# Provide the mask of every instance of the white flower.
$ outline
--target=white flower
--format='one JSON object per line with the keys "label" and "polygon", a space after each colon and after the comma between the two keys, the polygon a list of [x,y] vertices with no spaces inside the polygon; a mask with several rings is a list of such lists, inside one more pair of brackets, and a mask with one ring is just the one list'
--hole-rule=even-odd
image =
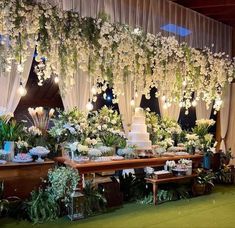
{"label": "white flower", "polygon": [[34,126],[30,126],[32,127],[28,128],[28,132],[32,134],[33,135],[40,135],[38,136],[42,135],[42,133],[40,129]]}
{"label": "white flower", "polygon": [[167,166],[171,168],[174,168],[176,165],[175,161],[173,160],[168,161],[167,159],[166,163],[166,167]]}

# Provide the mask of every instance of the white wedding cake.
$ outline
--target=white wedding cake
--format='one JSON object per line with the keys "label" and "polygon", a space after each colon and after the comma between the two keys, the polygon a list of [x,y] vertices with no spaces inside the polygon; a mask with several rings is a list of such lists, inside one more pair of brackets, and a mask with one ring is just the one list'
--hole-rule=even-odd
{"label": "white wedding cake", "polygon": [[133,117],[132,118],[131,130],[128,135],[128,145],[134,145],[140,150],[148,150],[152,149],[152,144],[150,140],[149,139],[149,134],[147,131],[147,126],[145,122],[145,114],[143,109],[141,108],[135,108],[135,113]]}

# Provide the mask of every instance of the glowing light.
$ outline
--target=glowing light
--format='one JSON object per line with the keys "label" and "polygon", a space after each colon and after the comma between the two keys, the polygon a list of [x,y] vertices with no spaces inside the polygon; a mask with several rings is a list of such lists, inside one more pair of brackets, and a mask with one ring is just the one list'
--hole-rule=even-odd
{"label": "glowing light", "polygon": [[135,97],[138,98],[138,92],[136,91],[135,93]]}
{"label": "glowing light", "polygon": [[192,101],[192,106],[195,107],[196,107],[197,103],[197,101],[195,100]]}
{"label": "glowing light", "polygon": [[187,85],[187,82],[185,81],[183,81],[182,85],[185,86]]}
{"label": "glowing light", "polygon": [[135,106],[135,102],[133,98],[130,102],[130,104],[132,107]]}
{"label": "glowing light", "polygon": [[167,103],[164,103],[163,108],[163,109],[167,109],[168,107]]}
{"label": "glowing light", "polygon": [[91,111],[93,108],[93,104],[89,101],[86,105],[86,109],[89,111]]}
{"label": "glowing light", "polygon": [[23,85],[21,81],[19,88],[18,87],[18,92],[20,96],[25,96],[27,93],[27,91]]}
{"label": "glowing light", "polygon": [[161,97],[162,101],[165,101],[166,100],[166,96],[164,95]]}
{"label": "glowing light", "polygon": [[95,95],[97,92],[96,86],[95,88],[94,85],[91,89],[91,93]]}
{"label": "glowing light", "polygon": [[56,84],[59,83],[59,77],[57,75],[54,79],[54,81]]}

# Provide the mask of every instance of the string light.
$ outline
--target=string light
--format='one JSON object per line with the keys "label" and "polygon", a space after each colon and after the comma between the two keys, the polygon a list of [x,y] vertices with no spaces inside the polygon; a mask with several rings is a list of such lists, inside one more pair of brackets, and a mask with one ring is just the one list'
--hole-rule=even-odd
{"label": "string light", "polygon": [[163,105],[163,109],[167,109],[168,107],[167,103],[164,103]]}
{"label": "string light", "polygon": [[135,94],[135,98],[138,98],[138,92],[136,90]]}
{"label": "string light", "polygon": [[54,76],[54,81],[57,85],[59,82],[59,77],[57,76],[55,78]]}
{"label": "string light", "polygon": [[18,92],[20,96],[25,96],[27,93],[27,91],[23,85],[22,81],[21,83],[20,81],[20,85],[18,89]]}
{"label": "string light", "polygon": [[166,100],[166,96],[164,95],[161,97],[162,101],[165,101]]}
{"label": "string light", "polygon": [[97,92],[97,90],[95,86],[94,85],[91,89],[91,92],[94,96]]}
{"label": "string light", "polygon": [[195,100],[192,101],[192,106],[195,107],[196,107],[197,103],[197,101]]}
{"label": "string light", "polygon": [[135,106],[135,100],[133,98],[130,102],[130,104],[132,107]]}
{"label": "string light", "polygon": [[93,110],[93,105],[90,101],[90,98],[88,102],[86,105],[86,109],[89,111]]}

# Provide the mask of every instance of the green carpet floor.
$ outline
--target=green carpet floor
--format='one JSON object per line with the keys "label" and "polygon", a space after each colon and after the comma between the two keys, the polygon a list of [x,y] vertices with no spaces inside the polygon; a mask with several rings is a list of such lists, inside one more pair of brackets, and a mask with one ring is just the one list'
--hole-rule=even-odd
{"label": "green carpet floor", "polygon": [[[63,227],[70,228],[117,228],[132,228],[136,227],[141,228],[169,227],[180,228],[184,227],[197,228],[203,227],[207,228],[212,227],[226,228],[231,227],[235,227],[235,186],[217,186],[214,190],[212,194],[187,200],[183,200],[165,203],[156,207],[151,205],[142,205],[134,203],[124,205],[123,208],[104,214],[79,221],[71,222],[66,218],[62,218],[52,222],[40,225],[36,225],[33,227],[57,228]],[[11,219],[5,218],[0,220],[0,227],[9,228],[23,228],[32,227],[34,226],[28,222],[24,221],[18,221]]]}

